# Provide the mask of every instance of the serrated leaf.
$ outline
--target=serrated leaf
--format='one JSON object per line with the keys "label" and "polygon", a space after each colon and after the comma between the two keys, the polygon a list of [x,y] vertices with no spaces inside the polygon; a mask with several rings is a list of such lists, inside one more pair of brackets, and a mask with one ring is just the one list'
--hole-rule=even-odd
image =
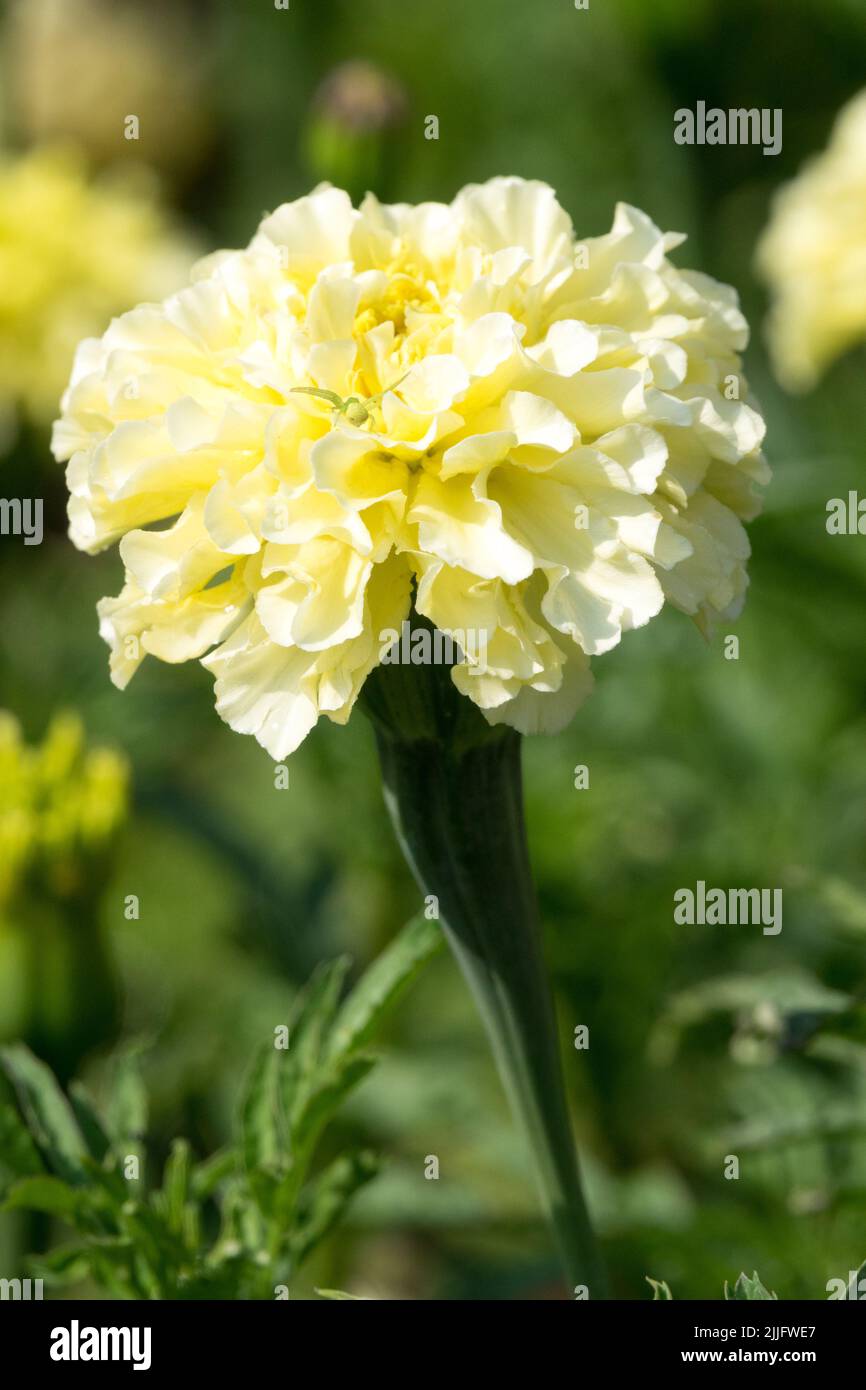
{"label": "serrated leaf", "polygon": [[372,963],[352,990],[340,1009],[329,1039],[328,1054],[330,1058],[348,1055],[367,1044],[385,1014],[402,992],[420,972],[424,965],[441,948],[443,937],[439,923],[420,914],[408,922],[388,946]]}
{"label": "serrated leaf", "polygon": [[377,1175],[380,1166],[377,1156],[367,1150],[349,1155],[341,1156],[315,1178],[303,1195],[296,1224],[290,1243],[294,1267],[298,1267],[321,1242],[344,1214],[348,1205],[358,1190]]}
{"label": "serrated leaf", "polygon": [[242,1096],[240,1118],[242,1156],[248,1172],[276,1168],[281,1146],[277,1102],[277,1078],[278,1056],[272,1042],[267,1042],[255,1056]]}
{"label": "serrated leaf", "polygon": [[305,1099],[303,1109],[294,1120],[293,1133],[296,1145],[299,1150],[310,1152],[321,1129],[330,1119],[348,1094],[364,1079],[375,1064],[375,1058],[362,1056],[348,1058],[335,1064],[316,1084]]}
{"label": "serrated leaf", "polygon": [[47,1166],[65,1181],[76,1183],[83,1181],[83,1161],[87,1155],[86,1145],[70,1105],[48,1067],[40,1061],[22,1044],[14,1044],[0,1049],[0,1065],[14,1088],[22,1114],[29,1130]]}
{"label": "serrated leaf", "polygon": [[319,964],[298,1002],[297,1014],[290,1030],[290,1048],[294,1056],[300,1060],[303,1067],[314,1065],[320,1056],[324,1037],[336,1013],[343,985],[351,963],[349,957],[341,956],[332,961]]}
{"label": "serrated leaf", "polygon": [[65,1218],[72,1222],[87,1200],[81,1187],[74,1187],[50,1175],[38,1175],[21,1179],[8,1190],[2,1205],[5,1211],[28,1210]]}
{"label": "serrated leaf", "polygon": [[753,1272],[751,1278],[742,1272],[737,1279],[732,1291],[725,1281],[725,1300],[762,1300],[771,1301],[777,1299],[777,1295],[764,1287],[757,1273]]}
{"label": "serrated leaf", "polygon": [[296,1003],[295,1014],[290,1029],[288,1050],[279,1050],[278,1106],[286,1151],[291,1152],[296,1141],[295,1130],[297,1120],[317,1082],[325,1051],[328,1033],[337,1009],[343,985],[350,963],[348,957],[341,957],[334,961],[320,965]]}
{"label": "serrated leaf", "polygon": [[673,1301],[673,1296],[669,1286],[666,1281],[658,1281],[649,1276],[645,1276],[646,1282],[650,1285],[653,1290],[653,1301]]}

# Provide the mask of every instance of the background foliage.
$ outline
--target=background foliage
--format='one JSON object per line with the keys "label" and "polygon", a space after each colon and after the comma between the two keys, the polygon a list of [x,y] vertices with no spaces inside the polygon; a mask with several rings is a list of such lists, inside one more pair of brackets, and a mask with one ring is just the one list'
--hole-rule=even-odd
{"label": "background foliage", "polygon": [[[69,72],[59,111],[35,120],[20,45],[50,43],[50,26],[30,38],[6,19],[5,146],[16,151],[37,135],[75,134],[94,163],[148,160],[162,175],[165,200],[203,248],[245,243],[262,213],[326,177],[367,181],[386,199],[450,198],[463,183],[509,172],[551,181],[583,236],[607,229],[616,200],[630,200],[690,239],[676,258],[736,284],[755,332],[746,367],[769,420],[768,453],[776,473],[763,517],[752,525],[752,585],[735,662],[723,659],[723,633],[708,647],[683,616],[669,612],[596,663],[597,691],[567,733],[525,746],[529,825],[571,1094],[617,1295],[648,1298],[645,1273],[667,1281],[678,1297],[714,1297],[744,1269],[784,1297],[822,1297],[825,1282],[860,1266],[866,1250],[866,956],[866,618],[866,542],[825,534],[825,502],[861,485],[866,455],[863,349],[840,361],[810,398],[787,398],[771,378],[760,334],[766,303],[752,260],[774,188],[825,142],[834,115],[866,73],[866,4],[861,0],[597,0],[581,13],[567,1],[443,0],[427,5],[342,0],[138,6],[137,41],[155,47],[154,82],[129,91],[145,60],[99,65],[100,20],[127,8],[91,3],[81,42],[93,70]],[[419,906],[381,805],[371,732],[359,714],[344,731],[324,722],[291,760],[289,790],[276,790],[268,757],[213,715],[207,673],[148,662],[122,697],[110,685],[93,606],[120,581],[116,555],[85,560],[65,540],[65,488],[40,425],[22,425],[0,466],[3,496],[44,496],[48,531],[42,547],[0,540],[0,701],[37,741],[60,706],[78,710],[90,736],[123,750],[132,765],[133,812],[88,911],[109,965],[84,1052],[55,1030],[54,1067],[98,1085],[119,1051],[140,1040],[150,1108],[147,1144],[162,1161],[181,1137],[202,1158],[227,1144],[242,1077],[318,960],[349,952],[357,975]],[[293,1298],[324,1284],[379,1298],[547,1297],[557,1286],[556,1268],[474,1011],[449,956],[440,954],[391,1018],[383,1060],[339,1111],[332,1151],[376,1149],[385,1165],[299,1276]],[[680,148],[672,140],[674,109],[697,102],[783,108],[785,145],[776,159],[754,147]],[[711,885],[783,887],[784,931],[674,926],[673,892],[701,878]],[[382,104],[382,131],[340,125],[342,108],[315,93],[340,62],[369,59],[400,84]],[[0,923],[0,1032],[28,1042],[19,941],[50,909],[32,901]],[[54,1250],[69,1233],[60,1223],[15,1212],[0,1217],[0,1273],[23,1273],[24,1252]],[[142,109],[141,141],[123,142],[123,115]],[[147,100],[177,117],[169,133],[147,120]],[[576,1025],[589,1025],[589,1051],[569,1046]],[[590,789],[573,790],[575,764],[590,766]],[[740,1179],[724,1179],[725,1154],[740,1155]],[[426,1155],[439,1156],[440,1181],[423,1180]],[[439,141],[423,139],[425,115],[440,117]],[[124,919],[124,897],[139,895],[140,920]]]}

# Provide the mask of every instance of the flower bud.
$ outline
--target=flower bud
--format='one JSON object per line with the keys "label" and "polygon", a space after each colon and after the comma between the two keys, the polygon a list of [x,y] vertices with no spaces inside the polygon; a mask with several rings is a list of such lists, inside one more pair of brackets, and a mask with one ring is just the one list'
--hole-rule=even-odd
{"label": "flower bud", "polygon": [[353,60],[337,66],[323,81],[314,96],[305,141],[307,159],[314,176],[346,188],[353,197],[361,197],[369,188],[381,193],[386,160],[393,156],[394,137],[406,118],[407,102],[403,87],[393,77],[367,61]]}

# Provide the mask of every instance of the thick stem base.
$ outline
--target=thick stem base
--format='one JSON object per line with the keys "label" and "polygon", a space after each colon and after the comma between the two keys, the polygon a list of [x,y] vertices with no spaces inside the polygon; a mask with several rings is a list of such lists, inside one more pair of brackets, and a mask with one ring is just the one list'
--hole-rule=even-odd
{"label": "thick stem base", "polygon": [[[523,813],[519,734],[508,728],[489,728],[470,702],[456,692],[445,668],[380,668],[365,703],[375,725],[387,804],[402,848],[423,892],[437,896],[442,925],[479,1007],[507,1093],[531,1145],[539,1185],[571,1285],[586,1285],[591,1298],[605,1297],[604,1276],[586,1210],[565,1097],[553,1008],[541,951],[537,906],[529,861]],[[421,730],[422,737],[409,737],[411,727]]]}

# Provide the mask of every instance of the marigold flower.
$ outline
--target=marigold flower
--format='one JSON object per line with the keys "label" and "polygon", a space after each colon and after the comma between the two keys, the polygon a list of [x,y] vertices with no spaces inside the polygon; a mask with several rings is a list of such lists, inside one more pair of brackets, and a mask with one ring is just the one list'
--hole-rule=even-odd
{"label": "marigold flower", "polygon": [[563,728],[590,687],[589,661],[659,613],[666,598],[708,631],[717,616],[734,617],[743,601],[749,545],[741,522],[759,510],[753,485],[766,481],[762,418],[748,401],[739,357],[749,333],[733,290],[667,259],[683,237],[662,233],[640,210],[620,204],[610,233],[581,243],[549,186],[513,177],[462,190],[451,204],[382,205],[370,194],[356,211],[345,193],[326,185],[267,216],[247,249],[206,258],[188,289],[117,318],[101,339],[82,343],[54,435],[55,455],[68,464],[71,537],[91,553],[118,541],[127,577],[121,594],[100,604],[101,632],[110,645],[113,680],[123,688],[147,652],[172,663],[200,657],[216,678],[216,708],[233,729],[253,735],[277,759],[295,749],[322,714],[342,724],[382,653],[381,632],[399,630],[413,603],[436,627],[482,635],[483,669],[466,654],[451,677],[488,719],[527,732]]}
{"label": "marigold flower", "polygon": [[795,180],[781,189],[775,200],[771,219],[758,248],[758,264],[774,295],[768,325],[769,341],[776,371],[783,384],[796,391],[811,387],[832,359],[866,336],[866,90],[853,99],[838,116],[828,148],[804,167]]}
{"label": "marigold flower", "polygon": [[0,710],[0,909],[10,900],[30,870],[38,873],[41,885],[61,896],[78,886],[85,877],[84,860],[105,847],[126,817],[128,802],[128,765],[123,755],[108,747],[86,747],[82,721],[72,712],[60,713],[53,719],[40,746],[26,746],[17,720],[8,712]]}
{"label": "marigold flower", "polygon": [[103,329],[113,315],[138,298],[159,298],[185,281],[193,254],[183,241],[170,233],[154,199],[151,180],[114,177],[89,182],[83,161],[69,148],[44,147],[22,156],[0,159],[0,398],[0,406],[9,416],[21,405],[35,420],[49,422],[56,411],[57,398],[67,380],[76,347],[83,336]]}

